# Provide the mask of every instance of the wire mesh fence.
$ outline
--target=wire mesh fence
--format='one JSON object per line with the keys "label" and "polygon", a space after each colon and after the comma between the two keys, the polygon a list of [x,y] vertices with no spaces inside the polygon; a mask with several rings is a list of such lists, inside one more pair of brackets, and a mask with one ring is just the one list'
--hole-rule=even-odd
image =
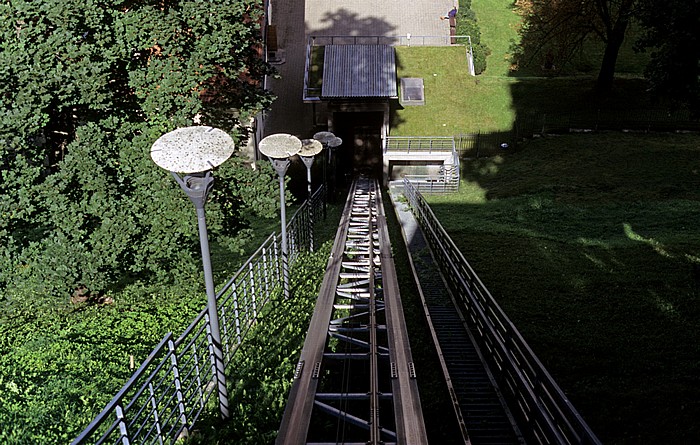
{"label": "wire mesh fence", "polygon": [[[207,308],[204,308],[179,338],[175,339],[172,333],[168,333],[103,410],[71,444],[85,444],[173,444],[186,437],[207,408],[216,408],[217,385],[213,343]],[[222,288],[216,295],[221,329],[221,339],[227,375],[236,372],[230,365],[235,354],[258,319],[262,309],[274,296],[282,293],[282,278],[281,237],[273,233]],[[294,213],[287,226],[290,235],[289,252],[290,267],[302,251],[312,248],[313,224],[321,220],[326,190],[322,187]]]}

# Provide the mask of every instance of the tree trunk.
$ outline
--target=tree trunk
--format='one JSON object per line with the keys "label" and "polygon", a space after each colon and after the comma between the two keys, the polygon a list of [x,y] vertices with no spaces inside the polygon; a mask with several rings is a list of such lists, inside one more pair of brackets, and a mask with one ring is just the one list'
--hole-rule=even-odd
{"label": "tree trunk", "polygon": [[618,20],[609,33],[602,62],[597,81],[597,89],[602,92],[607,92],[612,89],[616,63],[620,48],[624,40],[627,27],[629,22],[626,20]]}

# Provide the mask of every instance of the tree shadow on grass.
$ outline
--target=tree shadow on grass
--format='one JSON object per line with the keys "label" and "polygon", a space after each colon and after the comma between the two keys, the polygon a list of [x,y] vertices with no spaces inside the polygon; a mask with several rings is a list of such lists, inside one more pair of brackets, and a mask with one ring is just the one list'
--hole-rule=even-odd
{"label": "tree shadow on grass", "polygon": [[[616,133],[554,136],[533,141],[513,153],[466,162],[461,197],[431,197],[431,207],[477,273],[599,437],[606,443],[624,443],[641,439],[680,443],[697,442],[699,430],[679,427],[700,415],[697,375],[700,303],[696,275],[700,247],[700,232],[686,222],[700,218],[700,180],[694,160],[698,154],[697,135],[645,135]],[[650,408],[649,400],[654,400],[659,410]]]}

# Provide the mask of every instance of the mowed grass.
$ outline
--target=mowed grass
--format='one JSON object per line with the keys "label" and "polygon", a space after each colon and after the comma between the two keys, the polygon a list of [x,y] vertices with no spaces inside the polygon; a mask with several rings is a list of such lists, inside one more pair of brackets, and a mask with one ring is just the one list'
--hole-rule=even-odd
{"label": "mowed grass", "polygon": [[475,270],[595,432],[607,444],[676,443],[700,443],[700,307],[700,138],[696,135],[640,135],[613,133],[609,134],[560,136],[531,141],[523,150],[500,157],[469,161],[465,166],[460,194],[430,197],[432,208]]}
{"label": "mowed grass", "polygon": [[513,11],[513,1],[493,0],[479,0],[472,3],[471,9],[475,12],[481,31],[481,41],[488,46],[491,52],[487,59],[487,68],[482,76],[508,76],[512,65],[511,56],[512,45],[520,41],[517,32],[521,21],[520,17]]}
{"label": "mowed grass", "polygon": [[[430,197],[431,206],[474,268],[590,425],[605,444],[700,444],[700,296],[700,135],[606,133],[550,137],[529,141],[515,151],[487,159],[463,160],[463,181],[458,195]],[[395,109],[391,135],[419,136],[510,132],[516,118],[574,112],[614,111],[622,113],[661,107],[648,97],[646,81],[640,76],[649,55],[634,53],[632,42],[639,29],[632,28],[618,60],[614,91],[601,95],[594,88],[602,46],[590,43],[564,76],[554,77],[537,66],[512,72],[510,53],[517,40],[518,19],[511,0],[483,0],[472,3],[481,27],[482,41],[491,49],[486,72],[476,78],[468,76],[462,48],[396,48],[399,77],[421,77],[425,80],[426,106]]]}
{"label": "mowed grass", "polygon": [[395,136],[450,136],[469,133],[501,133],[511,131],[516,119],[524,116],[572,112],[595,112],[599,110],[617,110],[633,112],[658,108],[662,105],[654,103],[647,92],[648,84],[641,76],[649,54],[634,52],[633,44],[640,31],[636,24],[632,26],[619,55],[614,90],[601,94],[595,91],[595,82],[604,47],[599,43],[590,41],[565,72],[542,72],[538,66],[513,70],[511,54],[519,39],[520,18],[513,10],[513,2],[505,0],[482,0],[472,5],[480,25],[482,42],[491,49],[485,73],[475,77],[468,75],[465,47],[396,47],[397,77],[417,77],[423,79],[425,90],[425,106],[393,106],[390,135]]}
{"label": "mowed grass", "polygon": [[464,47],[396,47],[397,69],[397,77],[417,77],[423,79],[425,90],[425,105],[401,107],[392,111],[391,136],[450,136],[461,133],[467,133],[501,131],[512,127],[514,113],[511,103],[509,82],[504,82],[499,79],[481,78],[471,76],[468,71]]}

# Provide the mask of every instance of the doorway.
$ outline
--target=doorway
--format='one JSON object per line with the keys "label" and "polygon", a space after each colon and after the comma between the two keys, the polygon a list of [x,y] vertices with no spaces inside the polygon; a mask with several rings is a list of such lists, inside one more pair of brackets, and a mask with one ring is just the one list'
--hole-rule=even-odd
{"label": "doorway", "polygon": [[344,141],[338,153],[337,180],[345,185],[349,184],[357,174],[365,174],[381,180],[382,170],[382,144],[381,137],[384,120],[384,113],[379,111],[356,111],[352,112],[333,112],[333,132]]}

